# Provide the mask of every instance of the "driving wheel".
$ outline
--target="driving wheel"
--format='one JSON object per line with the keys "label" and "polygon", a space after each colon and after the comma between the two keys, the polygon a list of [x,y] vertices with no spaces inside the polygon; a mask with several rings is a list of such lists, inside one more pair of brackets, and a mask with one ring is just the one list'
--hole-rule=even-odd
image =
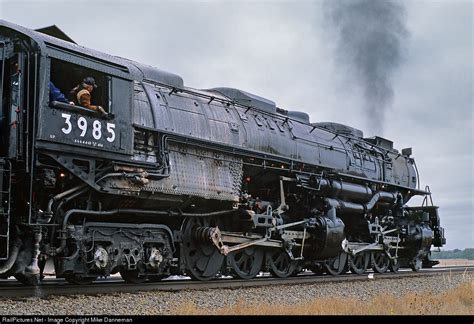
{"label": "driving wheel", "polygon": [[390,263],[389,268],[391,272],[397,272],[399,270],[400,266],[400,259],[398,258],[394,258],[390,260]]}
{"label": "driving wheel", "polygon": [[359,253],[354,256],[349,256],[348,261],[349,267],[351,272],[355,274],[361,274],[365,273],[370,261],[370,254],[362,252],[360,253]]}
{"label": "driving wheel", "polygon": [[224,255],[222,255],[212,242],[207,234],[209,229],[216,226],[217,222],[215,218],[205,217],[188,217],[184,220],[183,227],[183,236],[182,251],[186,264],[187,273],[193,278],[201,281],[210,280],[216,277],[220,271],[224,260]]}
{"label": "driving wheel", "polygon": [[231,265],[233,273],[235,273],[239,278],[246,279],[251,279],[255,277],[261,270],[264,258],[264,251],[257,247],[249,247],[247,248],[230,253],[227,257],[230,265]]}
{"label": "driving wheel", "polygon": [[339,275],[346,271],[347,269],[347,261],[348,257],[347,253],[343,252],[340,253],[335,257],[327,261],[326,260],[325,266],[328,273],[332,275]]}
{"label": "driving wheel", "polygon": [[390,263],[390,259],[388,257],[385,252],[381,251],[374,251],[376,252],[372,252],[372,257],[371,255],[372,263],[372,268],[375,272],[380,273],[384,273],[386,272],[388,268]]}
{"label": "driving wheel", "polygon": [[277,250],[267,252],[266,260],[269,267],[269,271],[270,271],[272,275],[281,278],[286,278],[292,275],[296,269],[297,265],[297,261],[291,259],[289,255],[285,251]]}

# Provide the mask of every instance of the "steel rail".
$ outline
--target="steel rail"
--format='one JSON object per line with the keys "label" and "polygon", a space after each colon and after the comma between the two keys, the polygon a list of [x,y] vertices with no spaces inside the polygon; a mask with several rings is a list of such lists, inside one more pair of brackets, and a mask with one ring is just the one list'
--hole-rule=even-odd
{"label": "steel rail", "polygon": [[123,280],[117,278],[99,279],[92,284],[83,286],[70,284],[61,279],[45,279],[40,286],[34,287],[30,287],[24,286],[13,280],[0,280],[0,299],[5,298],[38,297],[44,297],[56,295],[94,295],[114,293],[132,293],[150,291],[170,291],[193,290],[221,289],[270,286],[279,285],[293,285],[327,283],[392,279],[401,279],[410,277],[435,276],[448,273],[467,273],[471,274],[474,270],[474,266],[458,266],[456,267],[450,267],[423,269],[418,272],[413,272],[407,269],[394,273],[389,272],[381,274],[371,272],[361,275],[348,274],[336,276],[327,275],[317,276],[309,272],[303,273],[297,276],[283,279],[266,276],[258,277],[251,280],[233,279],[227,279],[223,278],[211,281],[195,281],[188,279],[180,279],[176,280],[166,279],[160,282],[153,283],[149,282],[138,284],[125,283]]}

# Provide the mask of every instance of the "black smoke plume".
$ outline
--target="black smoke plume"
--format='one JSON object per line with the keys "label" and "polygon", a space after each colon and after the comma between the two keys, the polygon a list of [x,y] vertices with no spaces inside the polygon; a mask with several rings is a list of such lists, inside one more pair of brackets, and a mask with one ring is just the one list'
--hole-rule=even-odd
{"label": "black smoke plume", "polygon": [[362,90],[365,101],[365,112],[368,118],[369,128],[382,135],[385,111],[392,101],[393,97],[392,77],[393,73],[399,66],[401,62],[408,33],[405,26],[406,12],[402,2],[393,0],[324,0],[323,5],[324,13],[336,44],[336,51],[335,56],[337,64],[353,77]]}

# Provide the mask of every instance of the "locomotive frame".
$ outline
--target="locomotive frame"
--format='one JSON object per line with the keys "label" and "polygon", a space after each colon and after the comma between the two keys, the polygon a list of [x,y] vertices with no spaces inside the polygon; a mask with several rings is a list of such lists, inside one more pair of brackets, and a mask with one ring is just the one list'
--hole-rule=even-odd
{"label": "locomotive frame", "polygon": [[[0,277],[14,276],[27,285],[39,284],[46,260],[53,259],[56,275],[76,284],[89,284],[96,278],[119,272],[126,282],[157,281],[171,274],[185,274],[199,280],[210,280],[224,273],[249,280],[265,269],[278,277],[291,276],[304,269],[336,275],[349,270],[359,274],[372,267],[376,272],[395,271],[401,266],[418,270],[438,263],[429,259],[431,246],[439,247],[446,243],[437,208],[432,203],[430,189],[420,190],[415,162],[408,148],[398,152],[391,141],[379,137],[365,138],[360,130],[334,123],[310,123],[308,114],[279,108],[273,101],[234,88],[194,89],[185,86],[181,77],[145,65],[85,48],[67,40],[63,40],[0,20],[1,79],[0,214]],[[48,83],[52,82],[65,91],[87,76],[94,76],[100,85],[91,98],[105,107],[108,114],[100,115],[83,107],[49,101]],[[422,206],[407,208],[406,203],[415,195],[426,196]]]}

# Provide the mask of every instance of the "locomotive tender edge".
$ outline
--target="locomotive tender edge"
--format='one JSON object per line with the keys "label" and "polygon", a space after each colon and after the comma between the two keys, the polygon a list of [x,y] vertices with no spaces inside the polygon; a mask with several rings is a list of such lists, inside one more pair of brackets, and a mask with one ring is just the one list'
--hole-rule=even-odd
{"label": "locomotive tender edge", "polygon": [[[56,275],[76,284],[88,284],[97,278],[119,272],[125,281],[134,283],[159,280],[172,274],[185,274],[199,280],[209,280],[225,274],[250,280],[261,271],[269,271],[276,277],[287,277],[305,269],[337,275],[349,270],[360,275],[370,268],[378,272],[407,267],[418,270],[438,263],[429,259],[431,246],[440,247],[446,242],[437,207],[432,205],[430,190],[420,190],[415,162],[408,148],[398,152],[391,141],[379,137],[365,138],[360,130],[334,123],[310,123],[307,113],[280,109],[273,101],[234,88],[194,89],[186,87],[181,77],[139,63],[98,52],[70,42],[0,20],[1,94],[0,128],[0,277],[13,276],[25,284],[39,284],[46,261],[53,260]],[[49,100],[48,85],[51,81],[65,93],[86,76],[93,76],[100,86],[92,92],[92,101],[105,107],[106,115],[100,115],[85,108]],[[415,195],[426,196],[422,206],[406,207],[407,202]]]}

